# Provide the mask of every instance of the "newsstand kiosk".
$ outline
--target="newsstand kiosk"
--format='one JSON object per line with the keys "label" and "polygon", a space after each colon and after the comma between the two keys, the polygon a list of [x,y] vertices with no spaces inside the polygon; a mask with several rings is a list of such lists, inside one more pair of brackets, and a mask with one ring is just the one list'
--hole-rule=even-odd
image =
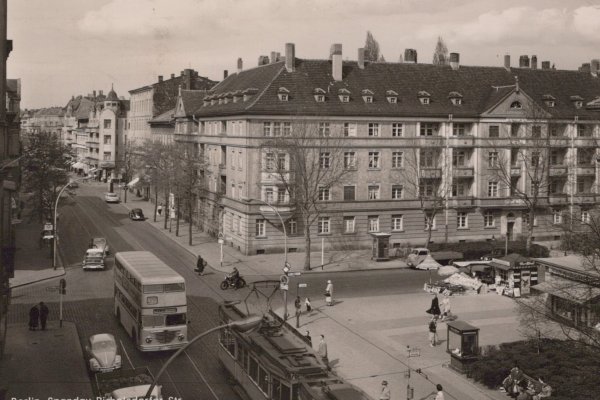
{"label": "newsstand kiosk", "polygon": [[447,351],[451,356],[450,366],[459,372],[464,373],[468,373],[470,368],[470,364],[477,360],[479,351],[478,341],[479,329],[461,320],[453,321],[447,323]]}

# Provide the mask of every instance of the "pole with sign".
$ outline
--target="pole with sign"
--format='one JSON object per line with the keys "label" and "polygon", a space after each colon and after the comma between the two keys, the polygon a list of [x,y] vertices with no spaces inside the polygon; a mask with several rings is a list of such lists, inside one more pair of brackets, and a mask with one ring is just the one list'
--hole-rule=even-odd
{"label": "pole with sign", "polygon": [[223,263],[223,251],[224,237],[222,233],[219,233],[218,236],[218,242],[220,246],[220,266],[222,269]]}
{"label": "pole with sign", "polygon": [[66,293],[66,281],[64,278],[60,280],[59,285],[59,325],[62,329],[63,317],[63,297]]}

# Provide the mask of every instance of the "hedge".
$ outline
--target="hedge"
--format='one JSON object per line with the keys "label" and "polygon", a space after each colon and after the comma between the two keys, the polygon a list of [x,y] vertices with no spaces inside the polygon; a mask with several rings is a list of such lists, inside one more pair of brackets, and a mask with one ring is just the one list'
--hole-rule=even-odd
{"label": "hedge", "polygon": [[[446,250],[462,252],[465,260],[477,260],[494,252],[500,252],[500,257],[504,255],[505,243],[502,241],[491,242],[485,241],[476,241],[472,242],[450,243],[434,243],[429,246],[430,251],[439,251]],[[521,241],[512,241],[508,243],[508,253],[515,253],[527,255],[525,242]],[[549,251],[547,247],[537,244],[532,244],[530,251],[529,257],[549,257]]]}

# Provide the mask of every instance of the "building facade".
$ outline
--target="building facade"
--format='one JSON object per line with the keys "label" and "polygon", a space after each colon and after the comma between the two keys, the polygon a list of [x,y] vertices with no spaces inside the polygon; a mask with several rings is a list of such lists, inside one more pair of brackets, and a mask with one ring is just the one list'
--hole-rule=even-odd
{"label": "building facade", "polygon": [[[243,71],[240,59],[238,71],[217,85],[193,113],[196,129],[192,134],[175,131],[175,137],[197,144],[208,165],[205,171],[206,190],[212,194],[200,200],[207,229],[223,233],[229,245],[248,255],[283,250],[284,230],[268,201],[286,220],[288,252],[304,248],[303,227],[288,193],[283,192],[271,166],[276,155],[266,153],[266,143],[277,136],[293,135],[293,127],[300,122],[318,127],[324,134],[343,136],[345,165],[351,170],[323,196],[324,210],[311,228],[313,238],[324,238],[326,248],[371,247],[372,233],[390,232],[392,246],[423,243],[427,238],[429,222],[433,225],[431,241],[463,241],[505,236],[515,240],[527,233],[530,214],[526,205],[528,193],[537,188],[533,239],[557,239],[564,213],[584,215],[598,204],[599,184],[596,160],[600,126],[600,79],[597,73],[511,67],[508,59],[504,67],[474,67],[458,65],[459,56],[454,52],[449,66],[409,63],[366,63],[360,49],[357,62],[342,61],[341,45],[334,45],[328,60],[305,60],[296,58],[293,44],[287,44],[285,59]],[[419,199],[428,195],[430,184],[444,191],[444,204],[431,221]],[[548,162],[541,187],[530,173],[539,167],[542,156]],[[416,163],[417,189],[409,190],[408,162]],[[504,183],[497,174],[500,167],[508,173],[510,184]],[[540,138],[545,138],[543,156],[535,154]],[[281,160],[290,165],[284,153]],[[515,150],[525,155],[514,157]]]}

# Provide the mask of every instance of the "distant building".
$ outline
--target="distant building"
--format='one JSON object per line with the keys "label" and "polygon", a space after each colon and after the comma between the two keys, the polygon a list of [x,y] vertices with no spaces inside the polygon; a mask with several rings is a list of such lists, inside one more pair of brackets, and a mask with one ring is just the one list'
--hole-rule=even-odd
{"label": "distant building", "polygon": [[64,109],[61,107],[50,107],[48,108],[43,108],[36,111],[31,118],[29,118],[25,133],[39,134],[40,133],[55,135],[60,138],[62,134],[62,130],[64,113]]}

